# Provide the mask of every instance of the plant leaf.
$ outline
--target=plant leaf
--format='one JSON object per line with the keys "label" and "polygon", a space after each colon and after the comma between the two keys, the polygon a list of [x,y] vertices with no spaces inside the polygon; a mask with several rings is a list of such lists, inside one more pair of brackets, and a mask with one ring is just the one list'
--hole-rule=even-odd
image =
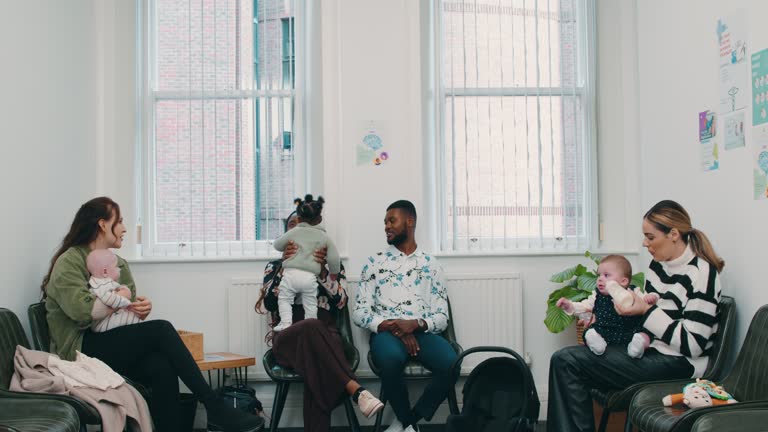
{"label": "plant leaf", "polygon": [[582,290],[591,292],[596,289],[596,285],[597,277],[594,273],[586,272],[578,277],[577,282],[578,288]]}
{"label": "plant leaf", "polygon": [[643,272],[639,272],[632,276],[631,282],[630,283],[634,286],[640,288],[643,292],[645,288],[645,279],[644,274]]}
{"label": "plant leaf", "polygon": [[586,250],[584,256],[586,257],[593,261],[595,264],[599,265],[599,264],[603,257],[592,254],[590,251]]}
{"label": "plant leaf", "polygon": [[577,294],[568,298],[573,302],[579,302],[589,297],[592,293],[592,291],[590,291],[578,290]]}
{"label": "plant leaf", "polygon": [[572,278],[576,273],[578,266],[574,266],[555,274],[551,276],[550,280],[551,282],[562,283]]}
{"label": "plant leaf", "polygon": [[547,328],[553,333],[559,333],[569,327],[574,320],[574,317],[567,314],[562,310],[555,306],[549,306],[546,315],[544,322]]}
{"label": "plant leaf", "polygon": [[580,264],[576,266],[575,276],[580,276],[588,272],[588,269],[584,266]]}
{"label": "plant leaf", "polygon": [[[573,301],[573,298],[577,298],[580,296],[581,290],[574,286],[566,286],[552,292],[549,296],[547,302],[548,306],[554,306],[560,298],[564,297],[569,299]],[[580,301],[579,299],[575,301]]]}

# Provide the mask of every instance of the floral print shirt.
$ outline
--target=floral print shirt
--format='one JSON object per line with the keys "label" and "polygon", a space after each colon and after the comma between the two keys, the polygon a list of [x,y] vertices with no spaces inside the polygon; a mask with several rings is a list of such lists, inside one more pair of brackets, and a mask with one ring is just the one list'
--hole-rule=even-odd
{"label": "floral print shirt", "polygon": [[[342,264],[337,280],[333,281],[328,277],[321,279],[318,275],[318,307],[330,311],[332,307],[341,310],[346,306],[348,298],[346,291],[346,279],[344,266]],[[266,264],[263,283],[265,290],[264,306],[267,311],[274,313],[278,313],[278,297],[279,287],[283,272],[282,260],[276,260]],[[297,296],[297,301],[300,301],[300,296]]]}
{"label": "floral print shirt", "polygon": [[375,333],[380,323],[389,319],[425,319],[429,332],[439,333],[447,329],[448,319],[447,293],[443,279],[443,271],[435,258],[418,249],[410,255],[406,255],[391,245],[388,249],[368,258],[363,268],[356,297],[356,305],[352,317],[354,323]]}

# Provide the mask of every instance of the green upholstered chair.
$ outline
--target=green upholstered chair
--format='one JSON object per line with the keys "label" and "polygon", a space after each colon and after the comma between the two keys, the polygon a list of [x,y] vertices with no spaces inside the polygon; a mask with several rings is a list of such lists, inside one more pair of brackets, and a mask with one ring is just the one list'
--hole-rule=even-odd
{"label": "green upholstered chair", "polygon": [[768,408],[761,409],[755,408],[741,410],[717,410],[700,416],[694,423],[690,432],[719,432],[731,430],[737,430],[740,432],[764,432],[768,427]]}
{"label": "green upholstered chair", "polygon": [[[270,432],[276,432],[278,427],[289,389],[291,383],[303,383],[303,378],[292,370],[279,365],[271,349],[263,355],[263,365],[270,378],[276,383],[276,387],[270,422]],[[359,352],[354,345],[348,307],[344,308],[335,312],[335,322],[341,336],[344,354],[353,372],[358,368],[360,357]],[[359,424],[350,398],[345,398],[343,402],[350,427],[353,432],[359,432]]]}
{"label": "green upholstered chair", "polygon": [[[736,325],[736,308],[734,298],[727,296],[722,296],[719,303],[718,320],[718,329],[712,349],[708,365],[703,377],[716,382],[722,378],[729,351],[732,345],[734,332]],[[620,411],[626,411],[633,397],[646,383],[638,383],[621,390],[611,391],[605,391],[597,389],[591,390],[592,397],[602,408],[602,414],[598,432],[604,432],[607,425],[610,413]]]}
{"label": "green upholstered chair", "polygon": [[[34,349],[41,351],[50,352],[50,336],[46,313],[45,302],[33,303],[28,308],[28,318],[30,325]],[[123,375],[123,377],[128,383],[138,390],[144,399],[149,403],[151,394],[150,390],[139,383],[131,380]]]}
{"label": "green upholstered chair", "polygon": [[640,389],[631,402],[628,413],[629,422],[627,428],[635,427],[641,431],[650,432],[669,432],[689,431],[697,420],[706,414],[722,410],[735,411],[747,410],[755,408],[768,408],[768,352],[766,348],[768,341],[768,305],[760,308],[752,319],[746,338],[731,372],[725,377],[718,381],[739,403],[727,406],[709,408],[687,409],[683,407],[664,407],[660,402],[663,396],[672,393],[679,393],[684,385],[691,382],[691,379],[650,384]]}
{"label": "green upholstered chair", "polygon": [[28,308],[28,318],[30,325],[31,332],[34,349],[41,351],[50,352],[50,336],[47,319],[47,313],[44,302],[31,304]]}
{"label": "green upholstered chair", "polygon": [[67,403],[54,400],[27,399],[10,398],[0,398],[0,431],[49,432],[79,432],[81,427],[77,411]]}
{"label": "green upholstered chair", "polygon": [[101,425],[100,416],[94,408],[78,399],[69,396],[39,393],[16,392],[9,390],[11,378],[14,372],[14,357],[17,345],[30,348],[29,342],[18,318],[12,311],[0,307],[0,399],[7,398],[53,401],[65,402],[76,410],[80,421],[80,425],[84,428],[86,424],[91,425]]}
{"label": "green upholstered chair", "polygon": [[[417,360],[409,360],[404,367],[404,377],[407,379],[427,379],[431,377],[431,372]],[[450,304],[448,300],[448,326],[441,334],[450,344],[458,356],[462,351],[462,347],[457,343],[454,326],[454,322]],[[375,363],[371,352],[369,351],[367,358],[371,370],[378,376],[380,376],[380,369]],[[384,410],[382,409],[377,414],[374,428],[374,432],[379,432],[381,429],[381,424]],[[449,391],[448,396],[450,406],[457,406],[456,395],[455,391]],[[379,398],[385,405],[387,400],[382,387]]]}

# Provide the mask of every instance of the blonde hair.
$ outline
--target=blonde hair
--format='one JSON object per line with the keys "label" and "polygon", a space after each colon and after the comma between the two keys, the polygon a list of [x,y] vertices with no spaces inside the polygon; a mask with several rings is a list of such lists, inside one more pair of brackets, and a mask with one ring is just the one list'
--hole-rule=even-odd
{"label": "blonde hair", "polygon": [[653,225],[659,230],[667,234],[673,229],[677,229],[684,243],[690,246],[695,255],[703,259],[716,268],[719,274],[724,267],[725,263],[723,259],[717,255],[711,243],[706,235],[701,231],[692,227],[691,220],[688,213],[681,205],[674,201],[670,200],[664,200],[659,202],[655,205],[645,214],[644,219]]}

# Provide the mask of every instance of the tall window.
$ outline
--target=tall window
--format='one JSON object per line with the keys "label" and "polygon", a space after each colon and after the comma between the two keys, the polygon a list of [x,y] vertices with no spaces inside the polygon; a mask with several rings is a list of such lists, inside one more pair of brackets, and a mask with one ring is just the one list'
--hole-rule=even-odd
{"label": "tall window", "polygon": [[294,39],[295,35],[294,30],[294,20],[292,16],[281,20],[282,26],[282,35],[283,79],[284,87],[291,87],[295,73],[295,46]]}
{"label": "tall window", "polygon": [[594,100],[591,78],[593,0],[440,0],[437,15],[440,53],[439,57],[440,107],[438,140],[439,170],[443,181],[440,186],[442,250],[576,249],[585,247],[590,237],[594,203],[592,165],[592,120]]}
{"label": "tall window", "polygon": [[145,0],[148,38],[141,48],[145,53],[143,157],[145,165],[143,250],[145,255],[194,256],[237,256],[258,254],[268,250],[264,240],[274,238],[283,232],[283,218],[290,212],[294,195],[295,161],[293,156],[294,106],[298,86],[295,81],[295,42],[293,23],[297,13],[295,0]]}

